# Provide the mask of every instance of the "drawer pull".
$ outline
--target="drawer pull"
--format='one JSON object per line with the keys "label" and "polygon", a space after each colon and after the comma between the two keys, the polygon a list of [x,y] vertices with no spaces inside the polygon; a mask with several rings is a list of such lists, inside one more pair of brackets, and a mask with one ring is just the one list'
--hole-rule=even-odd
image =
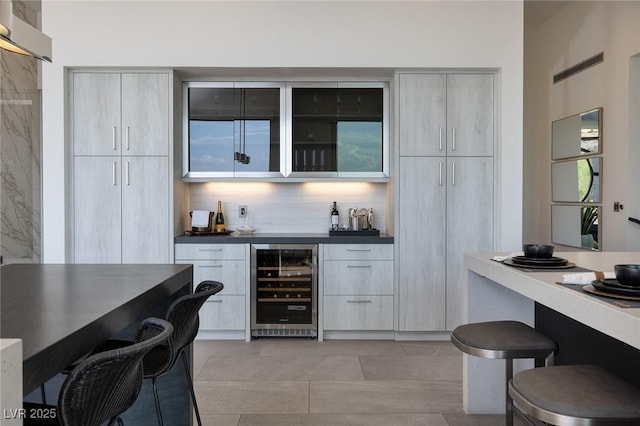
{"label": "drawer pull", "polygon": [[204,249],[200,248],[199,251],[206,252],[219,252],[224,250],[222,248],[210,249]]}
{"label": "drawer pull", "polygon": [[347,265],[347,268],[370,268],[373,266],[369,265]]}
{"label": "drawer pull", "polygon": [[353,249],[347,248],[347,251],[358,252],[368,252],[372,250],[370,248],[362,249]]}
{"label": "drawer pull", "polygon": [[213,299],[208,301],[216,303],[221,303],[224,301],[220,299]]}
{"label": "drawer pull", "polygon": [[348,303],[370,303],[373,301],[369,300],[347,300]]}
{"label": "drawer pull", "polygon": [[199,268],[221,268],[224,266],[222,265],[198,265]]}

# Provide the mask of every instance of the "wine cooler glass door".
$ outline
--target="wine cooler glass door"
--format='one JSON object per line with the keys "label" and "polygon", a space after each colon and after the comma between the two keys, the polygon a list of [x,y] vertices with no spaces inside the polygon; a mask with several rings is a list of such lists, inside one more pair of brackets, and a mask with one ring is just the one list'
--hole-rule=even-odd
{"label": "wine cooler glass door", "polygon": [[302,328],[314,330],[317,328],[317,263],[316,258],[317,250],[316,245],[252,245],[252,329],[269,329]]}

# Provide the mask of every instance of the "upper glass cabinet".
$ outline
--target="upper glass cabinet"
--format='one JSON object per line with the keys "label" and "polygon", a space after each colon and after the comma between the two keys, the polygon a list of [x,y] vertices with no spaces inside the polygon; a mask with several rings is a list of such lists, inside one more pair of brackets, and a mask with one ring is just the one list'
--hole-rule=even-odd
{"label": "upper glass cabinet", "polygon": [[355,178],[388,178],[388,85],[382,82],[362,83],[324,82],[326,83],[290,83],[287,88],[287,96],[291,119],[290,150],[290,159],[287,163],[287,176]]}
{"label": "upper glass cabinet", "polygon": [[284,133],[284,85],[276,83],[228,83],[188,82],[184,85],[184,109],[185,119],[183,124],[184,142],[183,162],[184,178],[259,177],[282,177],[284,172],[285,151],[281,145],[281,140]]}

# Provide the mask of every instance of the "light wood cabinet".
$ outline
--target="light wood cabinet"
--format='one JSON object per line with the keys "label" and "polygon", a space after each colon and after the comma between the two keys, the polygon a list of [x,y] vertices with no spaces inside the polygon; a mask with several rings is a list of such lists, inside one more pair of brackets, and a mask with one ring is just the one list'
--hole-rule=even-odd
{"label": "light wood cabinet", "polygon": [[328,244],[323,246],[324,259],[322,276],[323,286],[323,330],[357,331],[393,330],[394,322],[393,245],[387,244]]}
{"label": "light wood cabinet", "polygon": [[71,197],[71,259],[77,263],[166,263],[171,261],[171,245],[172,225],[169,220],[172,209],[171,193],[170,128],[171,107],[170,73],[125,73],[73,72],[71,76],[71,129],[73,161]]}
{"label": "light wood cabinet", "polygon": [[[450,331],[462,322],[464,274],[463,252],[492,251],[494,246],[494,129],[495,124],[493,74],[399,74],[399,144],[396,229],[398,296],[398,331]],[[443,131],[440,123],[444,115],[446,118]]]}
{"label": "light wood cabinet", "polygon": [[193,276],[194,289],[201,281],[212,280],[221,282],[225,285],[223,290],[206,301],[200,311],[200,332],[239,332],[237,336],[243,336],[246,328],[246,296],[247,280],[246,245],[242,244],[175,244],[175,263],[184,264],[194,264]]}
{"label": "light wood cabinet", "polygon": [[399,156],[493,156],[494,126],[494,83],[492,74],[472,74],[404,73],[399,75],[399,133]]}
{"label": "light wood cabinet", "polygon": [[165,156],[169,154],[169,121],[170,117],[169,88],[169,75],[165,73],[107,73],[79,72],[73,74],[73,105],[72,109],[73,151],[74,155],[158,155]]}

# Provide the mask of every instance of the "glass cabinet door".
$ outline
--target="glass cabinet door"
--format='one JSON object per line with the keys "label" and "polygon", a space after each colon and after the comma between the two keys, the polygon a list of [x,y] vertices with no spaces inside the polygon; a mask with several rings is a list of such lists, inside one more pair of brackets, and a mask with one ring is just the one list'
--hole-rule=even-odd
{"label": "glass cabinet door", "polygon": [[185,142],[184,163],[185,177],[197,178],[218,177],[256,177],[283,176],[281,169],[284,159],[284,151],[281,147],[280,142],[284,127],[284,95],[280,84],[258,83],[211,83],[191,82],[185,84],[185,113],[184,134]]}
{"label": "glass cabinet door", "polygon": [[292,129],[291,136],[291,174],[312,177],[332,176],[343,177],[373,176],[382,177],[388,176],[387,164],[388,152],[384,152],[388,144],[388,92],[385,83],[359,84],[332,83],[319,84],[314,86],[292,87],[290,92]]}

